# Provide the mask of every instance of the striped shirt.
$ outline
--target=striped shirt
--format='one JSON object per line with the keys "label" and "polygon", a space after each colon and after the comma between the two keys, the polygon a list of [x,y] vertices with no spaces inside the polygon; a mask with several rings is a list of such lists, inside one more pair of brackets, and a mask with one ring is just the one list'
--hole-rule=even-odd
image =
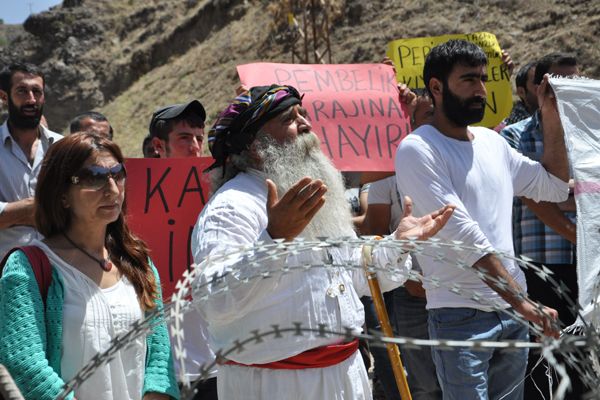
{"label": "striped shirt", "polygon": [[[536,262],[547,264],[573,264],[575,260],[575,246],[542,222],[519,198],[515,198],[513,204],[513,234],[515,254],[529,257]],[[540,161],[543,153],[543,137],[538,111],[528,118],[502,129],[501,134],[512,147],[531,159]],[[565,212],[566,216],[574,222],[576,218],[576,212]]]}

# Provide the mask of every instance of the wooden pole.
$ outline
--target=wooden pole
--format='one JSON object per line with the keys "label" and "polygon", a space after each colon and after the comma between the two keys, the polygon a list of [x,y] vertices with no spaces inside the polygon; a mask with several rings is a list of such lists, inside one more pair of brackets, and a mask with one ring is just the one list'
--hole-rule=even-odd
{"label": "wooden pole", "polygon": [[[372,264],[372,245],[363,245],[363,266],[365,271],[376,312],[382,329],[382,333],[387,337],[395,337],[391,326],[380,287],[376,274],[377,273],[368,269]],[[385,343],[398,389],[402,400],[412,400],[404,368],[401,360],[400,353],[397,345],[393,343]]]}

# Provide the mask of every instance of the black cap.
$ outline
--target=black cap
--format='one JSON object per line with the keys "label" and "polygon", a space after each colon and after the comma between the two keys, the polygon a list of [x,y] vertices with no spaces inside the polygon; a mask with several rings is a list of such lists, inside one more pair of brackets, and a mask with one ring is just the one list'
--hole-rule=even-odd
{"label": "black cap", "polygon": [[197,100],[193,100],[189,102],[184,104],[176,104],[163,107],[159,109],[153,113],[149,127],[149,131],[151,136],[156,136],[155,129],[156,123],[160,120],[168,120],[176,118],[185,112],[189,110],[201,117],[203,121],[206,119],[206,113],[204,108],[201,103]]}

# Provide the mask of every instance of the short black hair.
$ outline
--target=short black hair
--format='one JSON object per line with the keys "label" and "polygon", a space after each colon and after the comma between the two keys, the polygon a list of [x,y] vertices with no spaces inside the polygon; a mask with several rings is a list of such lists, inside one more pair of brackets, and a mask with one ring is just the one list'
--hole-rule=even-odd
{"label": "short black hair", "polygon": [[[96,121],[108,121],[108,119],[102,114],[98,112],[94,111],[86,111],[76,116],[71,120],[70,125],[70,134],[80,132],[81,128],[81,123],[84,119],[89,118]],[[112,126],[111,131],[112,133]]]}
{"label": "short black hair", "polygon": [[536,66],[536,62],[529,62],[520,68],[517,73],[515,79],[515,84],[517,88],[521,87],[526,89],[527,79],[529,71]]}
{"label": "short black hair", "polygon": [[567,53],[562,53],[552,53],[545,56],[538,60],[536,65],[536,69],[534,79],[534,83],[539,85],[542,81],[545,74],[549,73],[549,70],[554,66],[577,66],[577,60],[575,55]]}
{"label": "short black hair", "polygon": [[[81,131],[81,123],[84,119],[89,118],[93,120],[102,122],[104,121],[108,122],[106,116],[99,112],[93,111],[87,111],[78,115],[71,120],[69,129],[71,134],[76,133]],[[113,126],[109,122],[109,139],[112,140],[114,133]]]}
{"label": "short black hair", "polygon": [[149,134],[144,137],[142,145],[142,151],[144,158],[159,158],[159,156],[155,153],[151,153],[147,152],[147,148],[151,143],[153,136]]}
{"label": "short black hair", "polygon": [[8,93],[11,91],[12,79],[15,73],[19,72],[36,76],[41,77],[45,88],[45,78],[43,73],[39,67],[33,64],[27,63],[23,63],[17,62],[9,65],[0,71],[0,89]]}
{"label": "short black hair", "polygon": [[204,118],[192,109],[189,108],[175,118],[167,119],[159,119],[154,123],[151,135],[159,138],[165,141],[169,141],[169,134],[177,123],[184,122],[192,128],[204,128],[205,124]]}
{"label": "short black hair", "polygon": [[434,47],[428,54],[425,61],[423,76],[425,86],[433,101],[433,97],[429,87],[429,84],[432,78],[436,78],[440,80],[445,84],[449,76],[455,65],[459,64],[473,67],[485,65],[488,63],[486,55],[480,47],[471,42],[464,40],[450,40]]}

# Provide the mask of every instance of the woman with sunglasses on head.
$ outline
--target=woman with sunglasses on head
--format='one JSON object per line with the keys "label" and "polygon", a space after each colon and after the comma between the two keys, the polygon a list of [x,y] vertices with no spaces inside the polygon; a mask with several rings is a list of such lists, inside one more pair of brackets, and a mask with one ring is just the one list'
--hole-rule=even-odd
{"label": "woman with sunglasses on head", "polygon": [[[82,133],[68,136],[52,146],[46,156],[38,178],[35,200],[37,228],[46,239],[32,243],[45,251],[52,268],[52,279],[46,299],[42,299],[36,278],[26,256],[17,250],[7,260],[0,283],[0,362],[6,366],[27,399],[54,399],[60,392],[63,384],[73,378],[93,356],[106,350],[115,336],[125,334],[134,322],[144,318],[145,314],[162,307],[159,277],[149,258],[146,245],[130,232],[125,222],[125,170],[122,153],[115,143],[94,134]],[[77,388],[74,395],[79,399],[136,399],[151,400],[180,398],[172,367],[172,358],[166,325],[162,323],[115,354],[111,361],[101,366]]]}

